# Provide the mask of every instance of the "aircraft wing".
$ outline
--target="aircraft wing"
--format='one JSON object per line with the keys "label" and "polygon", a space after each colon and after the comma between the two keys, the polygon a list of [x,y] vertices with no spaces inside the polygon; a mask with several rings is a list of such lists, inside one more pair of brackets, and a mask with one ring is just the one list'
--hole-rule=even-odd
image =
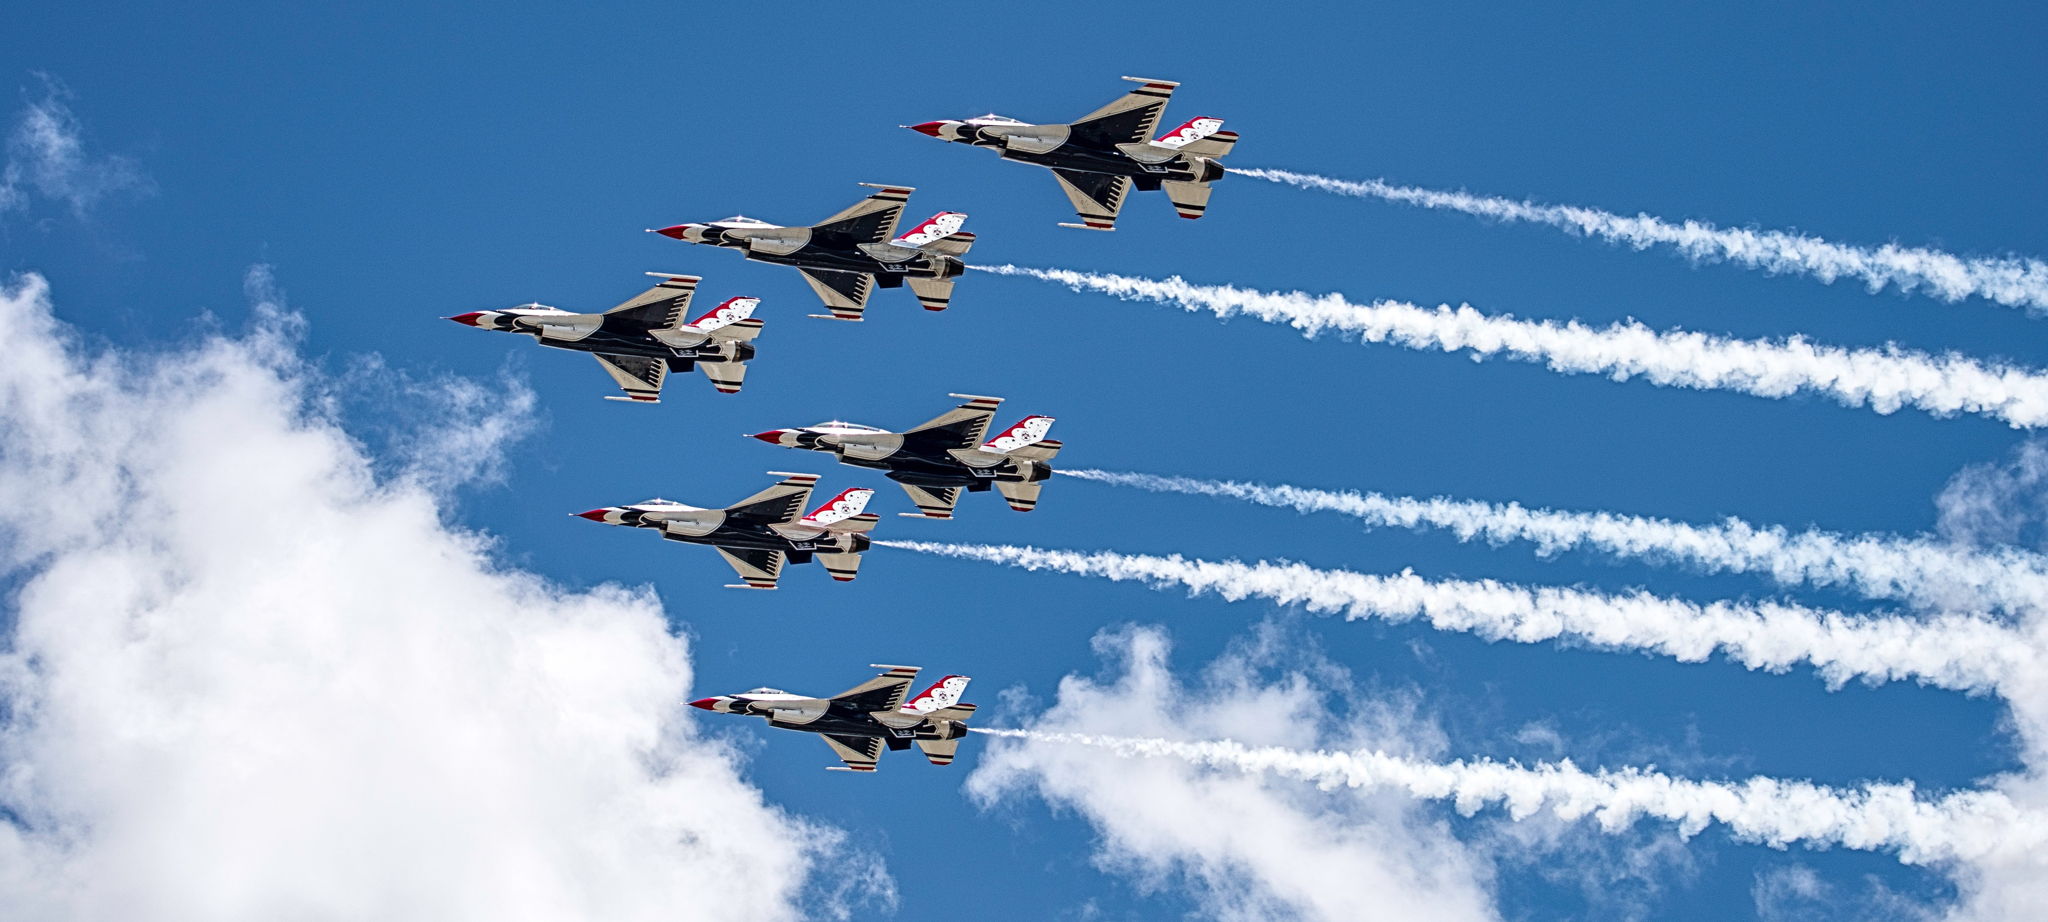
{"label": "aircraft wing", "polygon": [[835,766],[831,769],[861,772],[874,772],[884,743],[880,737],[857,737],[826,734],[822,737],[844,764],[844,768]]}
{"label": "aircraft wing", "polygon": [[800,269],[799,273],[819,297],[830,312],[830,318],[857,321],[862,319],[865,302],[873,286],[873,277],[869,274],[824,271],[816,272]]}
{"label": "aircraft wing", "polygon": [[720,546],[715,548],[726,562],[733,568],[743,581],[744,585],[730,588],[776,589],[780,571],[787,557],[783,551],[754,549],[730,548]]}
{"label": "aircraft wing", "polygon": [[896,186],[874,186],[878,191],[852,206],[813,226],[813,239],[824,236],[845,234],[855,244],[886,242],[896,236],[896,228],[904,206],[913,188]]}
{"label": "aircraft wing", "polygon": [[1169,80],[1133,80],[1144,84],[1071,124],[1069,139],[1097,149],[1113,148],[1117,144],[1149,141],[1156,129],[1173,90],[1178,84]]}
{"label": "aircraft wing", "polygon": [[1113,230],[1117,216],[1132,184],[1130,177],[1057,169],[1051,170],[1086,228],[1102,230]]}
{"label": "aircraft wing", "polygon": [[914,666],[885,666],[886,671],[855,687],[831,697],[833,701],[847,701],[863,712],[894,711],[901,707],[908,694],[909,687],[920,670]]}
{"label": "aircraft wing", "polygon": [[675,275],[664,277],[660,283],[604,312],[605,316],[616,316],[645,324],[654,329],[672,328],[682,323],[700,277]]}
{"label": "aircraft wing", "polygon": [[772,525],[787,524],[795,521],[803,514],[813,487],[820,476],[815,474],[791,474],[772,486],[725,508],[729,518],[743,519]]}
{"label": "aircraft wing", "polygon": [[920,511],[916,514],[908,513],[898,513],[903,516],[937,519],[950,519],[960,494],[960,487],[932,487],[907,484],[900,484]]}
{"label": "aircraft wing", "polygon": [[651,403],[658,402],[667,369],[666,363],[662,360],[638,356],[593,353],[594,357],[626,393],[626,398],[609,398]]}
{"label": "aircraft wing", "polygon": [[943,414],[904,432],[906,440],[913,439],[943,449],[971,448],[981,445],[994,412],[1001,405],[1001,398],[966,395],[949,395],[967,399],[967,402]]}

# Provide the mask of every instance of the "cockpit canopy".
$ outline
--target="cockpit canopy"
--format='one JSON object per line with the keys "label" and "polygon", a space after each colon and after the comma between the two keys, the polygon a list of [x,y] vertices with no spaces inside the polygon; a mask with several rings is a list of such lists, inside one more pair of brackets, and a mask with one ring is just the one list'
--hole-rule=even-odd
{"label": "cockpit canopy", "polygon": [[888,431],[877,427],[840,420],[829,420],[815,424],[809,428],[820,429],[838,429],[877,433],[884,433]]}
{"label": "cockpit canopy", "polygon": [[984,125],[993,124],[1023,125],[1028,123],[991,112],[986,114],[965,120],[970,124]]}
{"label": "cockpit canopy", "polygon": [[741,214],[738,214],[724,218],[712,223],[717,224],[730,224],[772,226],[767,222]]}
{"label": "cockpit canopy", "polygon": [[748,695],[765,695],[772,694],[779,695],[788,693],[780,689],[768,687],[758,687],[742,693]]}

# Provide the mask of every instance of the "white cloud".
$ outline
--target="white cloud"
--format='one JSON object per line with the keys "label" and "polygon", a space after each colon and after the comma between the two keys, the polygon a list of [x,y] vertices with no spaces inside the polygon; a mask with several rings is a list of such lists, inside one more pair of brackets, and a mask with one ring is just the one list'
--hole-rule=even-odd
{"label": "white cloud", "polygon": [[35,198],[62,204],[78,219],[85,219],[100,202],[115,195],[147,195],[155,187],[133,159],[118,155],[93,153],[87,149],[82,124],[69,107],[70,91],[52,77],[40,75],[42,93],[26,102],[6,140],[6,164],[0,168],[0,212],[27,209]]}
{"label": "white cloud", "polygon": [[842,834],[782,813],[739,777],[735,755],[678,714],[692,682],[688,651],[649,592],[607,586],[579,594],[492,562],[490,539],[443,523],[435,494],[421,478],[379,482],[360,447],[318,404],[286,316],[266,310],[241,338],[211,337],[172,352],[90,351],[51,315],[46,283],[29,275],[0,290],[0,327],[10,331],[8,360],[0,363],[0,579],[12,585],[0,690],[0,914],[12,920],[536,919],[792,919],[834,911],[806,894],[891,898],[872,858],[844,851]]}
{"label": "white cloud", "polygon": [[2006,461],[1971,465],[1954,475],[1937,498],[1938,530],[1949,540],[1968,545],[1996,547],[2017,545],[2034,548],[2048,547],[2048,444],[2032,438],[2018,445]]}
{"label": "white cloud", "polygon": [[[1330,796],[1306,786],[1245,774],[1207,772],[1175,759],[1126,760],[1086,747],[991,742],[967,788],[985,806],[1029,793],[1082,814],[1101,834],[1097,865],[1130,878],[1145,893],[1186,884],[1204,915],[1224,920],[1489,920],[1497,918],[1489,896],[1491,869],[1401,795]],[[1197,682],[1182,684],[1167,669],[1167,639],[1157,629],[1129,629],[1099,636],[1098,651],[1115,660],[1119,674],[1105,683],[1071,676],[1061,682],[1057,703],[1029,723],[1043,730],[1195,739],[1225,737],[1300,748],[1326,741],[1349,745],[1368,739],[1385,746],[1436,745],[1432,729],[1396,705],[1360,701],[1348,719],[1330,714],[1325,703],[1347,695],[1340,675],[1295,651],[1289,658],[1308,665],[1269,683],[1258,678],[1260,652],[1240,650],[1218,662]]]}

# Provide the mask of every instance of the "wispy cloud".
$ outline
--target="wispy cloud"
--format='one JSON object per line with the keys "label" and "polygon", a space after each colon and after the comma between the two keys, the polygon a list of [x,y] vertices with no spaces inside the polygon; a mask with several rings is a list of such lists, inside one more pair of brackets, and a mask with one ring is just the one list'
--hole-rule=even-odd
{"label": "wispy cloud", "polygon": [[[1306,922],[1384,922],[1425,919],[1443,922],[1498,922],[1487,850],[1462,844],[1418,802],[1402,796],[1333,797],[1297,784],[1252,774],[1213,772],[1176,760],[1125,761],[1082,747],[1009,743],[995,746],[970,738],[980,757],[965,789],[979,804],[994,808],[1030,795],[1084,818],[1095,830],[1092,866],[1130,880],[1140,892],[1187,895],[1190,916],[1237,922],[1284,919]],[[1412,751],[1434,735],[1428,720],[1408,712],[1395,694],[1349,695],[1341,668],[1320,660],[1296,639],[1257,631],[1184,683],[1168,669],[1166,632],[1153,628],[1118,628],[1098,634],[1094,645],[1116,674],[1107,682],[1071,675],[1060,681],[1056,704],[1030,721],[1035,726],[1120,735],[1220,735],[1277,745],[1310,746],[1367,737]],[[1152,904],[1155,918],[1182,914],[1177,900]],[[1054,907],[1039,906],[1036,916],[1057,917]]]}
{"label": "wispy cloud", "polygon": [[1567,820],[1591,819],[1605,831],[1624,830],[1643,816],[1671,822],[1688,838],[1717,823],[1738,839],[1780,847],[1793,845],[1895,851],[1908,863],[1944,862],[2048,845],[2048,818],[2019,811],[2005,795],[1992,791],[1961,792],[1923,800],[1910,783],[1835,788],[1795,780],[1755,777],[1739,782],[1688,780],[1638,768],[1583,770],[1569,761],[1525,765],[1487,760],[1428,761],[1376,751],[1306,751],[1270,746],[1249,746],[1230,740],[1186,741],[1024,729],[978,729],[976,732],[1043,745],[1078,745],[1104,750],[1126,758],[1172,758],[1203,766],[1293,778],[1326,788],[1396,789],[1418,798],[1448,801],[1467,816],[1497,804],[1514,820],[1546,812]]}
{"label": "wispy cloud", "polygon": [[1483,314],[1469,306],[1425,308],[1402,301],[1353,304],[1338,295],[1263,291],[1193,284],[1177,276],[1163,280],[1076,271],[999,265],[973,267],[999,274],[1033,278],[1130,300],[1166,304],[1227,318],[1239,314],[1293,327],[1312,340],[1328,331],[1420,350],[1470,353],[1475,359],[1501,356],[1541,364],[1560,373],[1597,374],[1617,381],[1640,377],[1657,385],[1730,391],[1777,399],[1805,392],[1888,414],[1908,405],[1940,417],[1967,412],[2000,420],[2018,429],[2048,425],[2048,376],[2036,370],[1980,361],[1952,353],[1939,356],[1892,347],[1879,350],[1821,346],[1795,335],[1781,340],[1742,340],[1686,331],[1659,332],[1635,322],[1593,327],[1576,322],[1535,321]]}
{"label": "wispy cloud", "polygon": [[74,218],[84,220],[102,201],[121,195],[145,196],[155,190],[152,182],[133,159],[118,155],[91,152],[86,144],[84,127],[69,105],[72,93],[52,76],[40,75],[40,93],[29,95],[7,138],[5,166],[0,166],[0,212],[29,209],[37,199],[63,205]]}
{"label": "wispy cloud", "polygon": [[[247,334],[210,336],[171,350],[92,350],[53,316],[47,283],[26,275],[0,287],[0,327],[8,331],[8,359],[0,364],[0,572],[12,585],[0,608],[0,902],[10,920],[273,920],[277,918],[775,920],[850,914],[844,899],[889,900],[889,876],[840,832],[782,812],[742,779],[739,755],[677,714],[693,680],[689,648],[651,592],[608,585],[575,592],[501,563],[492,538],[445,525],[441,494],[421,478],[380,479],[375,461],[320,403],[320,372],[300,354],[294,319],[261,310]],[[487,432],[461,443],[495,445]]]}
{"label": "wispy cloud", "polygon": [[1841,277],[1861,281],[1873,293],[1891,286],[1905,292],[1921,291],[1950,303],[1974,296],[2039,315],[2048,311],[2048,262],[2028,257],[1963,257],[1937,250],[1889,244],[1877,247],[1848,245],[1787,231],[1724,228],[1702,221],[1671,222],[1645,214],[1630,217],[1586,207],[1535,204],[1528,201],[1391,184],[1382,180],[1350,181],[1278,169],[1232,169],[1231,173],[1313,190],[1452,211],[1498,220],[1542,224],[1638,249],[1665,245],[1695,260],[1730,263],[1769,272],[1807,275],[1829,284]]}
{"label": "wispy cloud", "polygon": [[[1690,565],[1704,570],[1762,574],[1783,585],[1841,586],[1871,598],[1905,600],[1928,608],[1972,610],[1991,607],[2014,613],[2048,612],[2048,557],[2011,547],[1979,549],[1946,541],[1878,534],[1848,534],[1757,525],[1733,518],[1711,525],[1696,525],[1658,518],[1602,512],[1575,512],[1438,497],[1425,499],[1363,492],[1082,469],[1061,469],[1060,475],[1157,492],[1227,498],[1306,513],[1329,512],[1350,516],[1374,526],[1444,529],[1463,541],[1530,542],[1545,556],[1583,547],[1618,556]],[[2012,515],[2017,503],[1975,502],[1976,515]],[[1981,497],[1981,491],[1957,491],[1953,495]]]}
{"label": "wispy cloud", "polygon": [[1407,571],[1386,576],[1314,568],[1295,563],[1220,561],[1102,552],[1089,553],[1004,545],[975,545],[909,541],[876,541],[876,545],[962,559],[1206,593],[1231,601],[1256,598],[1344,615],[1347,619],[1424,620],[1436,629],[1474,633],[1486,639],[1533,643],[1561,638],[1602,648],[1643,651],[1687,662],[1703,661],[1718,652],[1751,669],[1780,671],[1808,662],[1831,684],[1909,680],[1957,690],[1989,691],[2038,668],[2038,656],[2023,634],[1987,619],[1950,615],[1927,619],[1853,615],[1775,603],[1694,603],[1636,592],[1616,595],[1556,587],[1528,587],[1492,581],[1428,580]]}

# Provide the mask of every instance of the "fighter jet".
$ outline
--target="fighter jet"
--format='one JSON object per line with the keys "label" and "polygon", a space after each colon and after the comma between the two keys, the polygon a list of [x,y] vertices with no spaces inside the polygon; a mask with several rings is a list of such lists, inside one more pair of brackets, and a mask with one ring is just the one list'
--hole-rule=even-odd
{"label": "fighter jet", "polygon": [[895,288],[907,283],[926,310],[943,311],[949,304],[955,279],[966,270],[962,259],[974,242],[974,234],[960,230],[967,214],[942,211],[900,235],[895,232],[912,187],[860,184],[880,191],[817,224],[806,227],[781,227],[741,215],[708,223],[682,224],[651,231],[680,240],[741,250],[747,259],[795,267],[831,312],[813,317],[860,321],[872,287]]}
{"label": "fighter jet", "polygon": [[1140,191],[1164,190],[1182,218],[1201,218],[1211,194],[1211,183],[1226,173],[1219,160],[1230,152],[1239,134],[1220,130],[1224,120],[1207,116],[1190,119],[1152,139],[1176,82],[1124,76],[1142,86],[1070,124],[1031,124],[993,114],[971,119],[934,121],[905,127],[942,140],[996,150],[1002,158],[1049,167],[1081,218],[1081,223],[1061,223],[1066,227],[1111,231],[1128,192],[1134,184]]}
{"label": "fighter jet", "polygon": [[626,394],[605,399],[657,404],[667,372],[701,370],[720,393],[736,393],[741,389],[747,362],[757,354],[753,341],[765,323],[750,316],[760,302],[752,297],[733,297],[692,321],[684,322],[699,276],[646,272],[662,280],[659,284],[600,314],[574,313],[535,303],[504,310],[471,312],[446,319],[482,329],[529,334],[542,345],[592,354]]}
{"label": "fighter jet", "polygon": [[870,547],[868,533],[880,517],[862,512],[874,491],[863,487],[845,490],[805,516],[802,512],[819,475],[770,472],[786,479],[735,504],[722,508],[699,508],[659,498],[632,505],[596,508],[574,515],[601,523],[656,529],[668,540],[713,546],[744,582],[726,588],[775,589],[784,563],[803,564],[817,558],[835,581],[852,581],[857,575],[862,553]]}
{"label": "fighter jet", "polygon": [[1017,512],[1034,509],[1042,482],[1054,474],[1050,465],[1063,443],[1045,438],[1054,417],[1030,415],[987,440],[982,439],[1002,398],[954,394],[948,395],[969,401],[938,417],[900,433],[843,421],[830,421],[803,428],[769,430],[749,436],[782,447],[834,452],[842,463],[886,471],[885,476],[900,483],[920,511],[899,516],[949,520],[961,491],[981,492],[996,488]]}
{"label": "fighter jet", "polygon": [[875,664],[886,671],[863,684],[828,698],[810,698],[764,687],[736,695],[708,697],[690,702],[691,706],[713,712],[760,716],[773,727],[821,734],[843,764],[830,770],[873,772],[884,746],[896,752],[915,744],[934,765],[950,764],[976,705],[959,703],[970,677],[949,674],[906,702],[904,698],[920,668]]}

